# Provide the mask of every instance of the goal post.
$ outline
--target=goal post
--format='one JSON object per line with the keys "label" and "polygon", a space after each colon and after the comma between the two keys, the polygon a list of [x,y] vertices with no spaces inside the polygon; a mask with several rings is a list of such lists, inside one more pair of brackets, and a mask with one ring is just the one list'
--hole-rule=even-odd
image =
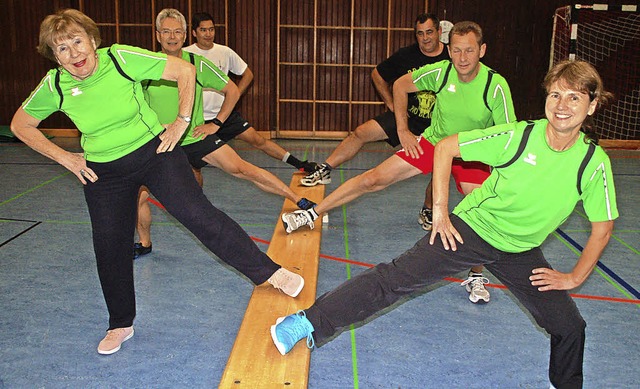
{"label": "goal post", "polygon": [[640,14],[636,5],[575,4],[557,9],[554,15],[553,31],[551,43],[550,67],[556,63],[567,58],[584,60],[595,66],[602,78],[606,89],[614,94],[614,100],[595,115],[595,125],[602,139],[614,141],[612,145],[620,147],[640,147]]}

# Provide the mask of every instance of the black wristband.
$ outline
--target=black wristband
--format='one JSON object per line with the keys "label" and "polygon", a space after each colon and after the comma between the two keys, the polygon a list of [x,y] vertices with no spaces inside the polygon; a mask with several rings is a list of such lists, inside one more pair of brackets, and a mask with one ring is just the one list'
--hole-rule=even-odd
{"label": "black wristband", "polygon": [[213,119],[210,122],[220,127],[222,127],[223,123],[224,122],[220,121],[217,117]]}

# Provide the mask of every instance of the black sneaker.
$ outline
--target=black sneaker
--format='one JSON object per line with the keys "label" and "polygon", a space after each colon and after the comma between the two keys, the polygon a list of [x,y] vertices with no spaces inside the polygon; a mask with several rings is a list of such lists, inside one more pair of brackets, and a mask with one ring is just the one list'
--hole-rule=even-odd
{"label": "black sneaker", "polygon": [[299,170],[303,171],[307,173],[312,173],[319,169],[319,165],[315,162],[305,161],[303,161],[299,169]]}
{"label": "black sneaker", "polygon": [[134,248],[133,252],[134,256],[133,258],[134,260],[141,256],[148,254],[152,252],[152,246],[151,243],[149,247],[144,246],[139,242],[135,243],[134,244]]}

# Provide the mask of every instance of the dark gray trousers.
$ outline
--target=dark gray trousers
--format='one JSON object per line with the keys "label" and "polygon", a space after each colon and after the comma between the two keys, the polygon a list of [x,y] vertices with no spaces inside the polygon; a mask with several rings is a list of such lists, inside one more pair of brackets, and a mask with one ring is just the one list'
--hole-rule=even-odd
{"label": "dark gray trousers", "polygon": [[109,329],[132,326],[136,311],[133,272],[133,249],[137,210],[137,199],[140,186],[145,184],[171,215],[181,223],[214,254],[246,276],[255,284],[262,284],[280,267],[261,251],[242,228],[232,219],[209,202],[194,177],[186,156],[179,146],[171,152],[156,154],[160,139],[155,138],[139,149],[117,160],[106,163],[87,163],[98,175],[98,180],[85,186],[85,196],[91,218],[94,248],[97,262],[98,273],[109,314]]}
{"label": "dark gray trousers", "polygon": [[457,251],[445,250],[438,235],[433,246],[429,244],[430,233],[421,239],[410,249],[389,263],[382,263],[362,273],[320,297],[305,313],[315,328],[314,337],[319,344],[352,324],[361,322],[391,305],[403,297],[448,277],[477,265],[483,265],[506,286],[531,314],[539,325],[551,335],[551,350],[549,370],[550,380],[556,388],[582,388],[583,374],[582,367],[586,325],[568,291],[555,291],[541,292],[528,281],[533,268],[551,267],[545,259],[539,247],[520,253],[508,253],[496,249],[483,240],[463,221],[455,215],[451,215],[451,221],[463,238],[465,244],[457,244]]}

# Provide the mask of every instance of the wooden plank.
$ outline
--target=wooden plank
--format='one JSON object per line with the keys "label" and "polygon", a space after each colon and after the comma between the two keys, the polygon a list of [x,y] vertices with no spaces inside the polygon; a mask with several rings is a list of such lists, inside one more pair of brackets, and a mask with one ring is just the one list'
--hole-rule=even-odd
{"label": "wooden plank", "polygon": [[[315,229],[311,230],[305,227],[291,234],[286,234],[282,222],[278,219],[267,253],[273,260],[286,268],[303,276],[305,280],[305,287],[296,298],[292,298],[277,290],[267,283],[255,287],[251,297],[220,383],[219,388],[269,388],[274,387],[307,388],[310,353],[305,342],[299,342],[287,356],[281,356],[271,340],[270,327],[278,318],[309,307],[315,302],[322,226],[321,218],[317,220]],[[295,192],[317,203],[324,198],[324,185],[317,185],[311,188],[300,186],[299,181],[303,173],[294,173],[290,186]],[[285,200],[282,212],[289,212],[298,208],[291,201]]]}

